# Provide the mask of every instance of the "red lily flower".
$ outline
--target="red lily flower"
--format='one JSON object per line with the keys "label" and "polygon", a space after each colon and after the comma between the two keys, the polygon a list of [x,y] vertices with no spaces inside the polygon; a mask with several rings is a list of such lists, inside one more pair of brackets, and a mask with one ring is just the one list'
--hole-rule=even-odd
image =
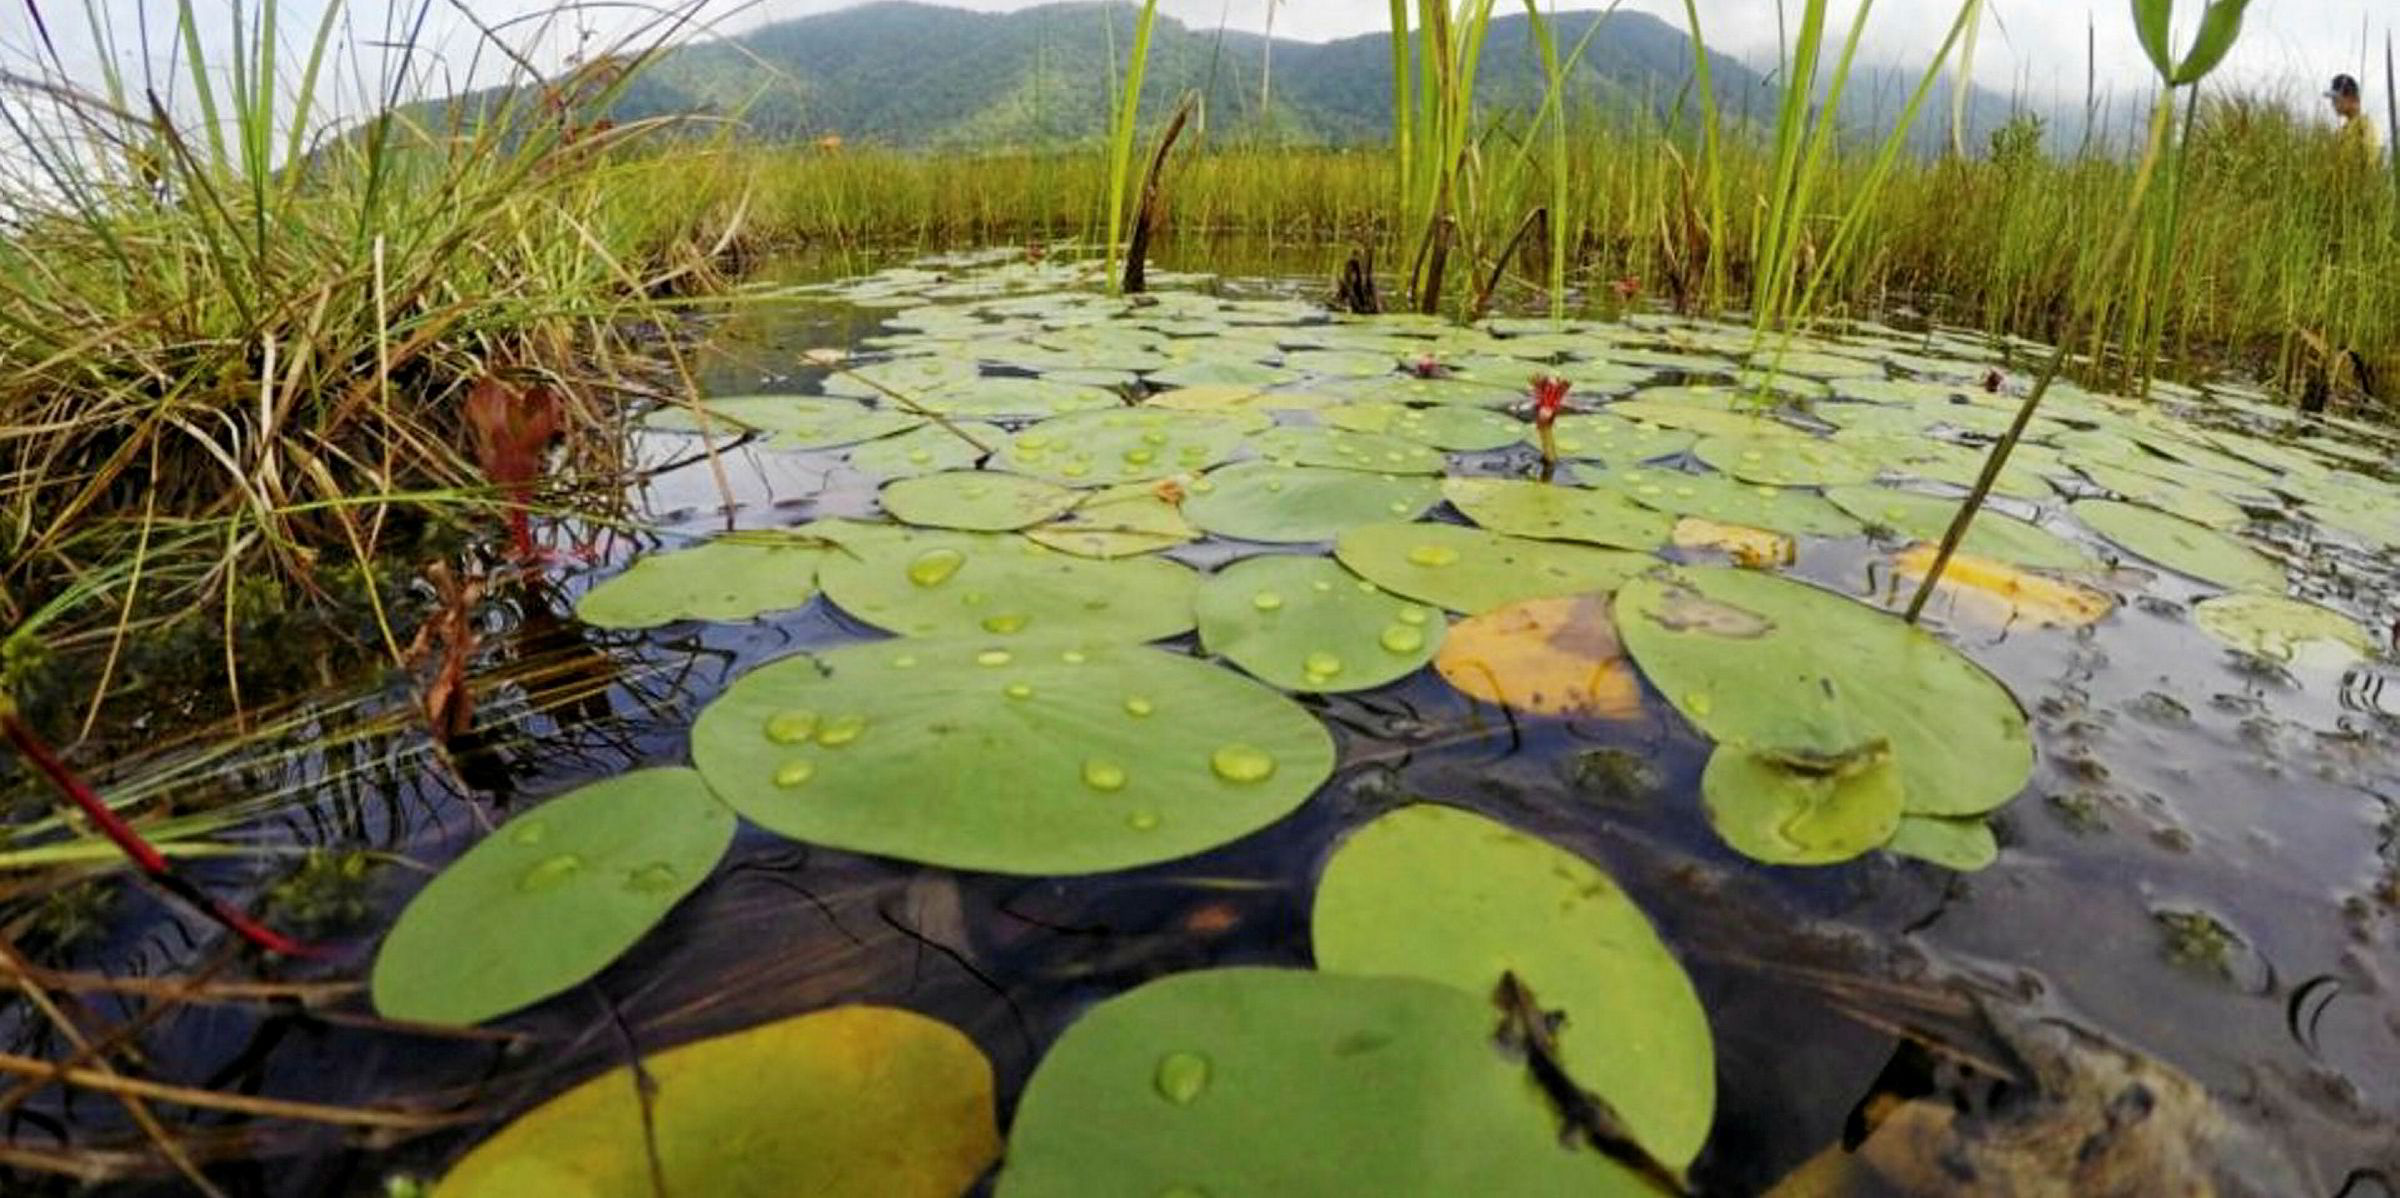
{"label": "red lily flower", "polygon": [[1535,407],[1535,421],[1538,429],[1548,430],[1564,407],[1572,385],[1568,380],[1546,375],[1536,375],[1530,381]]}
{"label": "red lily flower", "polygon": [[534,484],[540,479],[551,442],[563,431],[564,406],[556,393],[539,383],[521,388],[488,376],[473,385],[465,402],[465,419],[477,461],[487,478],[506,492],[513,555],[522,563],[538,563],[543,555],[533,541],[527,507]]}
{"label": "red lily flower", "polygon": [[1419,379],[1439,379],[1447,376],[1448,370],[1433,354],[1426,354],[1419,357],[1411,366],[1412,373]]}

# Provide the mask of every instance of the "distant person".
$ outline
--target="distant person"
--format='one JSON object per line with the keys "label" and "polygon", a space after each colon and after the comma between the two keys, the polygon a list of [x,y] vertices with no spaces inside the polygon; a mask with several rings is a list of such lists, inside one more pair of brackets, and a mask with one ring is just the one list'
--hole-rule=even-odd
{"label": "distant person", "polygon": [[2327,95],[2341,124],[2337,143],[2343,156],[2369,164],[2375,163],[2379,155],[2380,145],[2374,125],[2365,114],[2360,84],[2356,78],[2346,73],[2336,76]]}

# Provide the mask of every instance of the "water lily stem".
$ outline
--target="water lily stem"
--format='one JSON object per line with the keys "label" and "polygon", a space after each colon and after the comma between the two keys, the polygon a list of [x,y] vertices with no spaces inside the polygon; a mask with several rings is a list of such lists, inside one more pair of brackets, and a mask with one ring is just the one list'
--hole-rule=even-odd
{"label": "water lily stem", "polygon": [[1911,625],[1917,622],[1961,543],[1971,530],[1974,519],[1992,491],[2042,401],[2065,364],[2070,340],[2062,337],[2005,434],[1986,459],[1981,474],[1946,531],[1935,558],[1909,605],[1905,618]]}

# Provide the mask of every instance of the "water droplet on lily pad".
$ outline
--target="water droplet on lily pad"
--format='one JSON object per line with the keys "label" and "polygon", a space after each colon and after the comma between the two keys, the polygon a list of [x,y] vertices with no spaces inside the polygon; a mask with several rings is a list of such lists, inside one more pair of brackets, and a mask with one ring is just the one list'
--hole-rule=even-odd
{"label": "water droplet on lily pad", "polygon": [[1113,762],[1095,758],[1086,761],[1082,767],[1082,779],[1091,788],[1105,792],[1113,792],[1123,789],[1128,781],[1127,771],[1121,766]]}
{"label": "water droplet on lily pad", "polygon": [[521,822],[511,833],[511,841],[516,844],[529,846],[541,843],[545,839],[547,832],[547,825],[539,819],[528,819]]}
{"label": "water droplet on lily pad", "polygon": [[1135,812],[1127,818],[1127,826],[1137,831],[1148,831],[1156,829],[1160,823],[1160,817],[1154,812],[1145,810]]}
{"label": "water droplet on lily pad", "polygon": [[1005,613],[987,617],[979,623],[984,631],[1003,635],[1021,632],[1029,622],[1029,618],[1019,613]]}
{"label": "water droplet on lily pad", "polygon": [[1177,1104],[1188,1104],[1197,1099],[1207,1087],[1211,1064],[1206,1056],[1189,1052],[1174,1052],[1161,1057],[1155,1073],[1154,1085],[1162,1097]]}
{"label": "water droplet on lily pad", "polygon": [[1421,545],[1408,550],[1407,559],[1413,564],[1426,567],[1441,567],[1453,564],[1460,558],[1457,549],[1448,546],[1430,545]]}
{"label": "water droplet on lily pad", "polygon": [[674,888],[680,880],[673,866],[664,862],[653,862],[628,874],[625,885],[629,890],[645,893],[658,893]]}
{"label": "water droplet on lily pad", "polygon": [[1013,659],[1013,655],[1007,650],[994,649],[981,652],[975,658],[977,664],[987,667],[996,667],[1009,664]]}
{"label": "water droplet on lily pad", "polygon": [[1260,611],[1274,611],[1280,609],[1284,606],[1284,601],[1281,595],[1272,591],[1262,591],[1254,595],[1252,602],[1254,608]]}
{"label": "water droplet on lily pad", "polygon": [[1423,626],[1429,622],[1430,614],[1427,610],[1421,607],[1410,605],[1402,608],[1398,611],[1396,617],[1401,623],[1413,626]]}
{"label": "water droplet on lily pad", "polygon": [[852,714],[834,718],[823,725],[817,735],[817,743],[825,747],[840,747],[856,741],[865,730],[866,721],[863,716]]}
{"label": "water droplet on lily pad", "polygon": [[901,669],[907,669],[914,668],[918,663],[918,659],[912,654],[900,654],[893,658],[891,663],[894,668]]}
{"label": "water droplet on lily pad", "polygon": [[1031,698],[1034,693],[1034,688],[1029,684],[1022,682],[1014,682],[1009,684],[1004,688],[1004,692],[1009,698],[1021,700]]}
{"label": "water droplet on lily pad", "polygon": [[1707,692],[1695,692],[1686,696],[1685,707],[1694,717],[1705,718],[1713,711],[1713,699]]}
{"label": "water droplet on lily pad", "polygon": [[799,759],[787,763],[778,768],[774,777],[775,784],[779,787],[789,789],[804,785],[814,777],[817,768],[811,760]]}
{"label": "water droplet on lily pad", "polygon": [[1414,653],[1424,648],[1425,638],[1420,628],[1403,623],[1387,627],[1379,637],[1379,643],[1388,651],[1400,654]]}
{"label": "water droplet on lily pad", "polygon": [[1225,781],[1245,784],[1261,782],[1271,777],[1277,768],[1273,756],[1246,744],[1235,743],[1218,748],[1211,756],[1211,769]]}
{"label": "water droplet on lily pad", "polygon": [[907,568],[908,577],[912,583],[920,587],[935,587],[946,583],[965,563],[965,555],[958,550],[949,548],[936,548],[925,552],[914,559]]}
{"label": "water droplet on lily pad", "polygon": [[1338,655],[1323,651],[1309,653],[1302,666],[1309,674],[1329,677],[1341,673],[1344,663]]}
{"label": "water droplet on lily pad", "polygon": [[1130,715],[1137,718],[1146,718],[1154,713],[1155,707],[1151,700],[1144,697],[1137,696],[1126,699],[1123,706],[1126,712]]}
{"label": "water droplet on lily pad", "polygon": [[817,713],[805,710],[791,710],[778,713],[767,721],[765,732],[769,740],[779,744],[796,744],[805,742],[812,738],[817,731],[819,720]]}
{"label": "water droplet on lily pad", "polygon": [[585,861],[575,854],[562,854],[547,858],[526,869],[518,880],[517,887],[522,892],[535,893],[551,890],[570,881],[582,871]]}

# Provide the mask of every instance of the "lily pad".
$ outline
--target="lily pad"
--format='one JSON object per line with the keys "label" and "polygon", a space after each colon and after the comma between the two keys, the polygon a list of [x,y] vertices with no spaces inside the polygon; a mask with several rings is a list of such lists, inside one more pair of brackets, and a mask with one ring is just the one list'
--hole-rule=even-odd
{"label": "lily pad", "polygon": [[920,527],[989,532],[1020,530],[1054,518],[1074,507],[1079,496],[1074,492],[1034,478],[997,471],[954,471],[901,479],[885,485],[878,498],[885,512],[895,520]]}
{"label": "lily pad", "polygon": [[375,1007],[386,1018],[444,1024],[477,1024],[559,994],[594,976],[645,935],[709,875],[732,841],[736,821],[696,772],[687,769],[647,769],[587,785],[508,821],[435,877],[404,909],[377,954],[370,983]]}
{"label": "lily pad", "polygon": [[1844,444],[1799,433],[1774,433],[1741,437],[1712,437],[1698,443],[1696,454],[1704,462],[1727,475],[1749,483],[1783,487],[1856,485],[1871,481],[1880,471],[1880,464]]}
{"label": "lily pad", "polygon": [[956,431],[930,422],[903,433],[853,448],[846,457],[852,468],[870,476],[885,479],[919,476],[974,467],[984,460],[987,452],[966,438],[995,450],[1006,443],[1008,434],[997,426],[978,422],[957,422]]}
{"label": "lily pad", "polygon": [[1187,567],[1153,557],[1103,561],[1062,553],[1017,536],[947,532],[912,532],[876,538],[821,563],[818,580],[829,598],[854,617],[906,637],[978,632],[1002,635],[1054,632],[1133,642],[1176,636],[1192,628],[1191,600],[1199,577]]}
{"label": "lily pad", "polygon": [[1978,872],[1998,861],[1999,846],[1990,824],[1982,819],[1909,815],[1904,817],[1886,849],[1894,854],[1920,860],[1959,872]]}
{"label": "lily pad", "polygon": [[1310,796],[1334,767],[1333,739],[1305,710],[1271,690],[1189,656],[1069,636],[1028,638],[960,637],[862,644],[784,659],[747,673],[703,711],[692,733],[693,755],[712,788],[752,823],[804,842],[955,868],[1028,875],[1089,874],[1173,860],[1233,841],[1283,818]]}
{"label": "lily pad", "polygon": [[1703,437],[1748,437],[1761,435],[1798,434],[1797,430],[1775,418],[1770,408],[1734,408],[1729,405],[1707,404],[1685,401],[1638,398],[1609,405],[1608,414],[1665,428],[1685,430]]}
{"label": "lily pad", "polygon": [[799,1193],[827,1198],[952,1198],[968,1189],[999,1154],[991,1066],[973,1042],[953,1028],[907,1011],[847,1005],[643,1055],[639,1079],[630,1066],[612,1069],[534,1108],[468,1154],[433,1190],[433,1198],[652,1198],[657,1193],[648,1145],[656,1144],[658,1173],[669,1193],[714,1198],[778,1198]]}
{"label": "lily pad", "polygon": [[1826,761],[1812,757],[1790,758],[1777,752],[1723,744],[1713,753],[1703,776],[1703,794],[1710,823],[1726,843],[1749,858],[1776,865],[1830,865],[1854,859],[1889,842],[1901,825],[1905,792],[1903,777],[1887,746],[1878,740],[1863,745],[1844,760]]}
{"label": "lily pad", "polygon": [[738,622],[769,612],[799,608],[816,596],[818,567],[827,550],[825,544],[796,533],[741,532],[727,535],[697,547],[639,557],[625,570],[580,595],[574,609],[579,620],[598,627],[618,629],[650,628],[686,619]]}
{"label": "lily pad", "polygon": [[1036,543],[1077,556],[1102,559],[1127,557],[1160,551],[1198,539],[1200,534],[1183,516],[1179,507],[1185,492],[1183,484],[1171,479],[1152,483],[1131,483],[1094,493],[1059,520],[1026,531],[1025,536]]}
{"label": "lily pad", "polygon": [[1537,539],[1579,542],[1603,546],[1648,550],[1665,543],[1672,529],[1672,518],[1638,504],[1614,491],[1510,479],[1450,478],[1443,483],[1444,497],[1479,526],[1494,532]]}
{"label": "lily pad", "polygon": [[1102,388],[1042,379],[996,377],[915,394],[911,398],[926,409],[947,415],[985,419],[1040,419],[1078,412],[1110,409],[1123,406],[1118,394]]}
{"label": "lily pad", "polygon": [[1357,525],[1420,518],[1440,500],[1442,486],[1432,478],[1291,466],[1268,462],[1245,462],[1220,469],[1189,486],[1182,513],[1198,528],[1219,536],[1264,543],[1291,544],[1330,541],[1343,530]]}
{"label": "lily pad", "polygon": [[2223,533],[2172,515],[2115,501],[2087,500],[2072,504],[2072,510],[2083,522],[2130,553],[2174,571],[2230,589],[2281,593],[2286,585],[2285,569],[2270,559]]}
{"label": "lily pad", "polygon": [[1291,391],[1268,391],[1255,387],[1235,385],[1207,385],[1170,390],[1151,396],[1144,404],[1146,408],[1233,415],[1261,414],[1282,411],[1313,411],[1340,405],[1340,398],[1313,392]]}
{"label": "lily pad", "polygon": [[1303,377],[1300,372],[1266,365],[1251,361],[1217,359],[1187,362],[1150,374],[1147,381],[1154,387],[1183,388],[1202,386],[1236,386],[1262,389],[1294,382]]}
{"label": "lily pad", "polygon": [[[2083,548],[2029,523],[1988,509],[1979,511],[1960,548],[1972,554],[2025,567],[2068,572],[2092,571],[2098,565]],[[1964,499],[1932,496],[1880,487],[1864,486],[1830,489],[1826,498],[1863,522],[1888,529],[1906,538],[1938,544],[1944,539]]]}
{"label": "lily pad", "polygon": [[1434,523],[1384,523],[1348,529],[1338,537],[1336,552],[1340,561],[1361,576],[1392,592],[1472,616],[1522,600],[1612,590],[1657,560],[1647,555],[1506,536],[1488,531]]}
{"label": "lily pad", "polygon": [[1879,740],[1888,745],[1903,783],[1909,813],[1978,816],[2014,799],[2030,775],[2034,756],[2024,714],[2007,690],[1973,663],[1925,631],[1853,600],[1773,575],[1731,568],[1691,568],[1636,578],[1617,595],[1618,630],[1643,673],[1685,716],[1723,746],[1791,760],[1845,761]]}
{"label": "lily pad", "polygon": [[1253,413],[1246,416],[1217,415],[1154,409],[1130,409],[1074,415],[1038,423],[1004,442],[1000,461],[1011,470],[1069,486],[1094,487],[1161,479],[1178,474],[1200,472],[1230,457],[1242,444],[1245,431],[1266,426],[1267,416]]}
{"label": "lily pad", "polygon": [[1362,978],[1295,970],[1238,968],[1172,975],[1097,1005],[1067,1030],[1036,1069],[1021,1099],[996,1192],[999,1198],[1086,1198],[1091,1195],[1308,1195],[1314,1198],[1452,1198],[1465,1194],[1634,1196],[1655,1193],[1647,1182],[1603,1154],[1561,1144],[1556,1117],[1525,1071],[1492,1045],[1497,1013],[1488,995],[1406,978]]}
{"label": "lily pad", "polygon": [[1381,474],[1416,475],[1442,474],[1447,462],[1441,453],[1418,443],[1391,436],[1318,428],[1280,427],[1255,438],[1251,445],[1262,457],[1287,465],[1340,469]]}
{"label": "lily pad", "polygon": [[1284,354],[1282,363],[1286,368],[1322,375],[1371,377],[1392,374],[1399,365],[1393,355],[1361,350],[1302,350]]}
{"label": "lily pad", "polygon": [[1564,1012],[1556,1037],[1559,1062],[1570,1077],[1613,1107],[1636,1142],[1669,1168],[1684,1168],[1696,1157],[1712,1126],[1715,1098],[1715,1061],[1708,1020],[1688,977],[1641,909],[1609,875],[1580,857],[1479,815],[1438,805],[1415,805],[1390,812],[1352,833],[1330,859],[1317,890],[1310,929],[1318,966],[1329,973],[1414,978],[1451,985],[1472,996],[1490,996],[1512,972],[1545,1011]]}
{"label": "lily pad", "polygon": [[1631,719],[1641,711],[1642,687],[1617,634],[1606,595],[1578,595],[1529,600],[1501,607],[1455,624],[1435,661],[1436,668],[1454,688],[1474,698],[1528,714],[1566,718]]}
{"label": "lily pad", "polygon": [[2330,664],[2346,665],[2372,655],[2375,647],[2367,632],[2347,616],[2321,606],[2276,595],[2238,592],[2197,603],[2193,612],[2195,623],[2205,632],[2227,646],[2276,661],[2291,662],[2306,657],[2321,657]]}
{"label": "lily pad", "polygon": [[2196,523],[2227,532],[2245,528],[2251,521],[2245,509],[2219,492],[2136,470],[2088,462],[2079,468],[2093,482],[2131,502],[2169,512]]}
{"label": "lily pad", "polygon": [[1493,451],[1517,444],[1524,438],[1528,425],[1499,412],[1453,405],[1420,407],[1389,403],[1361,403],[1332,410],[1327,417],[1330,424],[1345,431],[1391,435],[1442,450],[1458,452]]}
{"label": "lily pad", "polygon": [[1357,691],[1381,686],[1422,669],[1442,644],[1447,622],[1440,613],[1384,593],[1331,561],[1316,557],[1268,556],[1238,561],[1204,582],[1195,601],[1200,637],[1206,651],[1226,658],[1259,679],[1288,690],[1316,693]]}
{"label": "lily pad", "polygon": [[[2114,600],[2104,592],[2076,582],[2034,573],[2006,562],[1959,551],[1945,566],[1937,594],[1951,597],[1953,608],[1965,607],[1967,615],[1993,627],[2023,622],[2039,626],[2078,628],[2098,622],[2114,609]],[[1915,587],[1929,574],[1939,551],[1936,543],[1921,541],[1894,556],[1895,577],[1911,585],[1892,594],[1891,603],[1912,599]]]}
{"label": "lily pad", "polygon": [[[1614,465],[1627,466],[1686,452],[1698,442],[1697,433],[1642,424],[1612,414],[1573,414],[1560,417],[1553,428],[1554,440],[1560,456],[1571,459],[1598,461]],[[1538,436],[1530,426],[1520,425],[1527,443],[1538,443]]]}
{"label": "lily pad", "polygon": [[1861,525],[1813,491],[1741,483],[1721,475],[1692,474],[1669,470],[1613,470],[1585,476],[1592,485],[1612,488],[1643,505],[1663,512],[1795,535],[1837,537],[1858,535]]}
{"label": "lily pad", "polygon": [[791,396],[743,396],[711,399],[695,406],[660,407],[644,423],[654,429],[682,432],[700,432],[703,415],[719,431],[747,430],[775,434],[773,446],[780,449],[815,450],[870,441],[913,429],[925,423],[924,418],[902,412],[872,408],[849,400]]}

